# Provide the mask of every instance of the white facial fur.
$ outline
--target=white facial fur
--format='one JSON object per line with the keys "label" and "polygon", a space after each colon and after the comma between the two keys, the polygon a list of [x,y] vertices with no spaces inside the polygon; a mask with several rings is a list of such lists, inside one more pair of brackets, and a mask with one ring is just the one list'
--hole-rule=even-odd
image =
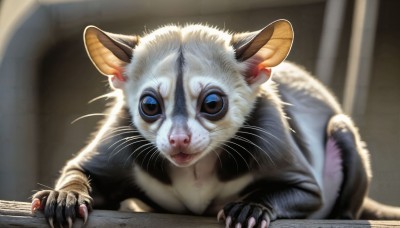
{"label": "white facial fur", "polygon": [[[128,79],[123,88],[124,93],[135,125],[144,137],[155,145],[164,156],[177,166],[191,166],[210,152],[219,152],[223,142],[234,136],[234,135],[249,113],[257,92],[249,86],[244,79],[242,74],[245,70],[245,64],[237,61],[234,56],[234,50],[230,45],[231,35],[227,33],[208,27],[197,25],[182,27],[184,28],[172,26],[161,28],[141,39],[133,54],[132,62],[127,65],[125,73]],[[175,94],[178,71],[177,59],[183,55],[182,71],[184,94],[186,103],[187,121],[186,121],[188,132],[191,136],[190,144],[184,149],[184,153],[195,155],[186,163],[178,163],[170,156],[175,152],[169,141],[169,135],[174,127],[173,114],[175,103]],[[203,90],[212,87],[219,88],[226,95],[228,103],[228,110],[223,118],[216,120],[210,120],[199,115],[199,106],[202,101],[199,97]],[[139,112],[139,104],[143,91],[151,88],[159,93],[163,104],[162,117],[151,123],[144,121]]]}

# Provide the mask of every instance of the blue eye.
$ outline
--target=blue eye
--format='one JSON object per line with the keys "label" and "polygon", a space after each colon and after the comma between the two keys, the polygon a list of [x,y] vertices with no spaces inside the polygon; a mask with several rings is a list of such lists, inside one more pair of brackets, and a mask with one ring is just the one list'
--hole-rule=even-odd
{"label": "blue eye", "polygon": [[162,112],[160,105],[157,99],[154,97],[150,95],[143,96],[140,102],[140,106],[139,110],[141,115],[144,120],[148,122],[152,122],[155,121]]}
{"label": "blue eye", "polygon": [[201,108],[201,112],[208,114],[212,114],[211,115],[219,113],[223,108],[224,106],[224,102],[223,98],[219,95],[215,93],[210,93],[212,94],[208,94],[204,99]]}

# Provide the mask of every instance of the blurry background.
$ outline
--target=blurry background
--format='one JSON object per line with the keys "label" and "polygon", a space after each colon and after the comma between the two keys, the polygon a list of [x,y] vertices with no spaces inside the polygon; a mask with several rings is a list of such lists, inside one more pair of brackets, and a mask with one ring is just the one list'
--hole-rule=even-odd
{"label": "blurry background", "polygon": [[85,26],[93,24],[109,32],[131,34],[142,34],[144,30],[151,30],[168,23],[205,23],[234,31],[247,31],[258,30],[276,19],[285,18],[292,22],[295,33],[294,45],[288,59],[304,66],[328,85],[353,117],[359,127],[363,138],[369,146],[374,174],[370,195],[383,202],[400,206],[400,168],[398,164],[400,160],[400,19],[400,0],[363,0],[357,1],[335,0],[220,0],[174,0],[170,1],[156,0],[115,1],[101,0],[94,1],[72,0],[0,0],[0,199],[28,201],[33,189],[45,188],[39,184],[52,186],[65,162],[81,149],[102,117],[85,118],[73,124],[71,122],[82,115],[102,112],[107,103],[104,99],[88,105],[88,101],[109,91],[106,77],[101,76],[92,65],[85,52],[82,39],[82,33]]}

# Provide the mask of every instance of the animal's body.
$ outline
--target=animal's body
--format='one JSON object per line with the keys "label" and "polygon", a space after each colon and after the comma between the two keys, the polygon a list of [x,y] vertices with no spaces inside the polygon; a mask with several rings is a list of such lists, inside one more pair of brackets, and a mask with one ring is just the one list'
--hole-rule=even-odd
{"label": "animal's body", "polygon": [[231,34],[209,27],[197,25],[182,27],[170,26],[159,29],[143,37],[117,35],[105,32],[93,27],[88,27],[85,32],[85,42],[88,54],[99,71],[110,78],[110,83],[119,95],[105,122],[93,140],[73,159],[65,166],[54,191],[46,190],[36,193],[33,198],[33,209],[42,208],[49,222],[71,223],[76,213],[86,219],[91,206],[99,208],[118,209],[120,202],[128,198],[135,198],[147,204],[154,211],[184,214],[214,215],[224,219],[228,227],[237,224],[253,226],[257,225],[266,226],[273,220],[280,218],[359,218],[363,210],[362,205],[367,193],[370,177],[368,154],[353,123],[343,112],[331,93],[304,70],[291,63],[283,62],[291,47],[293,36],[292,28],[287,21],[279,20],[259,31],[251,33]]}

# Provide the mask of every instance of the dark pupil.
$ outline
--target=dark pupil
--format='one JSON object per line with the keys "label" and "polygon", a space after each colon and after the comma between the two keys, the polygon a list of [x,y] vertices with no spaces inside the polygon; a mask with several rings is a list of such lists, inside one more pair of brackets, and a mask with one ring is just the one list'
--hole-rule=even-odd
{"label": "dark pupil", "polygon": [[159,114],[159,106],[158,102],[154,97],[150,96],[147,96],[142,99],[142,108],[143,112],[147,115],[152,116]]}
{"label": "dark pupil", "polygon": [[210,114],[214,114],[218,112],[222,109],[223,105],[222,99],[219,95],[215,94],[210,94],[206,96],[204,100],[203,105],[202,111]]}

